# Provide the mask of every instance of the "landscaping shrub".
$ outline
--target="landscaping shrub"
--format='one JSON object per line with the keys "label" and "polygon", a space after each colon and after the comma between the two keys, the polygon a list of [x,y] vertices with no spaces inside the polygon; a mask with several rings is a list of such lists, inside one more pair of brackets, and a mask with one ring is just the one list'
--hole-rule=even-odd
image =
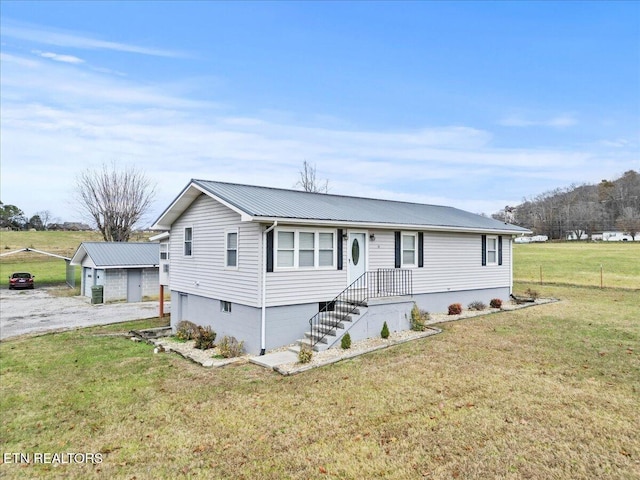
{"label": "landscaping shrub", "polygon": [[235,337],[231,337],[225,336],[220,341],[217,346],[219,352],[223,357],[227,358],[231,358],[241,356],[243,352],[244,341],[239,342]]}
{"label": "landscaping shrub", "polygon": [[426,323],[429,319],[429,313],[423,310],[419,309],[415,302],[411,312],[411,330],[416,331],[424,331],[426,328]]}
{"label": "landscaping shrub", "polygon": [[481,301],[473,301],[468,305],[468,309],[471,310],[481,311],[486,309],[488,307]]}
{"label": "landscaping shrub", "polygon": [[298,354],[298,362],[303,364],[308,363],[312,360],[313,352],[312,348],[308,345],[302,345]]}
{"label": "landscaping shrub", "polygon": [[341,342],[341,348],[344,349],[349,349],[351,346],[351,338],[349,333],[347,333],[342,337]]}
{"label": "landscaping shrub", "polygon": [[178,323],[176,333],[175,335],[177,339],[182,340],[191,340],[196,338],[199,332],[198,329],[199,327],[194,323],[187,320],[183,320]]}
{"label": "landscaping shrub", "polygon": [[502,306],[502,300],[498,298],[495,298],[490,301],[490,307],[492,308],[496,308],[500,309]]}
{"label": "landscaping shrub", "polygon": [[458,315],[462,313],[462,307],[460,303],[455,303],[448,306],[448,315]]}
{"label": "landscaping shrub", "polygon": [[212,330],[210,326],[204,328],[200,326],[198,328],[198,333],[195,339],[195,348],[203,350],[213,348],[216,336],[216,332]]}
{"label": "landscaping shrub", "polygon": [[381,336],[383,339],[387,339],[388,338],[390,334],[386,320],[383,324],[383,326],[381,332]]}

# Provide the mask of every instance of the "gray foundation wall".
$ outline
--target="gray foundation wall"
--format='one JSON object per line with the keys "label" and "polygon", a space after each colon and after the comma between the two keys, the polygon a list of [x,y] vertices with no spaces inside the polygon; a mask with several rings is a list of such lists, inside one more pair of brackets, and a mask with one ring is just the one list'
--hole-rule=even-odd
{"label": "gray foundation wall", "polygon": [[509,300],[510,291],[510,287],[499,287],[498,288],[467,290],[413,295],[413,300],[421,310],[425,310],[431,313],[446,313],[448,310],[448,306],[454,303],[460,303],[464,309],[472,302],[477,301],[481,301],[488,306],[492,298],[498,298],[505,302]]}
{"label": "gray foundation wall", "polygon": [[[202,326],[210,326],[217,334],[216,339],[220,340],[223,336],[233,336],[237,339],[244,342],[245,353],[259,354],[261,349],[261,309],[240,304],[231,303],[231,313],[221,312],[221,301],[191,294],[182,294],[176,291],[171,291],[171,326],[175,332],[178,323],[182,320],[188,320]],[[309,330],[308,320],[318,311],[318,303],[313,304],[272,307],[266,309],[266,351],[293,343],[304,336],[304,332]]]}
{"label": "gray foundation wall", "polygon": [[[488,305],[492,298],[499,298],[505,301],[509,299],[509,287],[499,288],[424,294],[416,295],[412,297],[404,297],[370,300],[365,316],[348,330],[353,342],[379,336],[385,320],[391,332],[410,330],[410,313],[414,302],[422,309],[434,313],[446,312],[449,304],[461,303],[464,309],[473,301],[481,301]],[[230,313],[221,311],[221,301],[196,295],[171,290],[171,325],[175,331],[177,324],[182,320],[188,320],[202,326],[209,326],[216,332],[218,341],[224,336],[233,336],[244,343],[245,352],[254,355],[259,354],[261,349],[261,309],[232,302]],[[309,319],[319,311],[318,302],[299,305],[269,307],[266,311],[266,351],[291,344],[304,337],[304,332],[309,330]]]}

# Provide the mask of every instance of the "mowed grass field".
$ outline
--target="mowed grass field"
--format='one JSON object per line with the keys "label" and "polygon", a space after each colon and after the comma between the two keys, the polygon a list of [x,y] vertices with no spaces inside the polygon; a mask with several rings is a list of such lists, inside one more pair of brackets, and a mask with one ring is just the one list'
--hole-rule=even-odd
{"label": "mowed grass field", "polygon": [[[0,478],[141,479],[174,478],[266,479],[377,478],[402,479],[427,478],[640,479],[640,308],[637,267],[631,265],[635,251],[617,244],[599,244],[598,255],[626,269],[624,284],[604,289],[583,286],[516,284],[516,293],[532,287],[542,295],[559,298],[561,302],[442,324],[443,334],[390,348],[291,377],[284,377],[250,363],[207,370],[172,354],[153,354],[152,347],[117,335],[133,328],[157,325],[158,321],[137,322],[0,342],[0,450],[4,453],[101,453],[101,464],[14,464],[11,455],[0,467]],[[564,244],[560,246],[516,246],[516,272],[534,270],[542,258],[553,258],[573,273],[581,270],[569,259],[585,257],[587,244]],[[567,280],[580,285],[579,274]]]}
{"label": "mowed grass field", "polygon": [[[102,236],[96,232],[79,232],[45,231],[34,232],[26,231],[0,231],[0,253],[4,254],[26,248],[30,248],[71,258],[82,242],[97,241],[102,241]],[[7,287],[9,274],[18,271],[27,271],[36,276],[36,285],[63,285],[66,281],[66,265],[64,260],[33,252],[22,252],[0,257],[0,286]],[[79,287],[80,282],[81,268],[75,267],[76,283]],[[131,241],[146,241],[149,235],[141,234]]]}
{"label": "mowed grass field", "polygon": [[640,242],[601,242],[597,243],[577,242],[514,244],[514,277],[516,281],[540,282],[541,272],[543,283],[580,285],[600,287],[601,283],[605,287],[640,289]]}

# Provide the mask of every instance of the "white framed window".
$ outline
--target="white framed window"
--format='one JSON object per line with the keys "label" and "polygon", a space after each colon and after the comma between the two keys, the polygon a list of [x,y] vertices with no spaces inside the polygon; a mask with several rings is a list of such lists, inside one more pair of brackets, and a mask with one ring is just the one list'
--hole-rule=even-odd
{"label": "white framed window", "polygon": [[159,246],[160,256],[160,260],[168,260],[169,258],[169,247],[168,243],[160,243]]}
{"label": "white framed window", "polygon": [[417,257],[418,233],[402,233],[401,263],[402,267],[417,267]]}
{"label": "white framed window", "polygon": [[487,236],[486,247],[486,261],[487,265],[498,265],[498,237],[492,236]]}
{"label": "white framed window", "polygon": [[224,313],[231,313],[232,309],[232,305],[231,302],[227,301],[222,301],[221,299],[220,304],[220,311]]}
{"label": "white framed window", "polygon": [[238,269],[238,230],[236,229],[234,230],[229,230],[225,232],[225,267],[227,268]]}
{"label": "white framed window", "polygon": [[185,227],[184,230],[184,256],[192,256],[193,252],[193,228],[191,227]]}
{"label": "white framed window", "polygon": [[293,268],[308,269],[324,269],[333,268],[336,263],[336,232],[319,231],[304,229],[299,230],[277,230],[275,237],[276,268],[281,269],[289,269]]}

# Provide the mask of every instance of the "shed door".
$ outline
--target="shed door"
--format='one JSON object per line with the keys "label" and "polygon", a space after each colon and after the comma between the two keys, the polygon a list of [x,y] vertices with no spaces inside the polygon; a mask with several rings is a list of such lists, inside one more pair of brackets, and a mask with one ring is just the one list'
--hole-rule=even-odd
{"label": "shed door", "polygon": [[127,276],[127,302],[142,302],[142,269],[129,269]]}
{"label": "shed door", "polygon": [[91,287],[94,286],[94,272],[92,268],[87,267],[83,267],[83,274],[82,283],[84,290],[83,295],[91,298],[92,292]]}

